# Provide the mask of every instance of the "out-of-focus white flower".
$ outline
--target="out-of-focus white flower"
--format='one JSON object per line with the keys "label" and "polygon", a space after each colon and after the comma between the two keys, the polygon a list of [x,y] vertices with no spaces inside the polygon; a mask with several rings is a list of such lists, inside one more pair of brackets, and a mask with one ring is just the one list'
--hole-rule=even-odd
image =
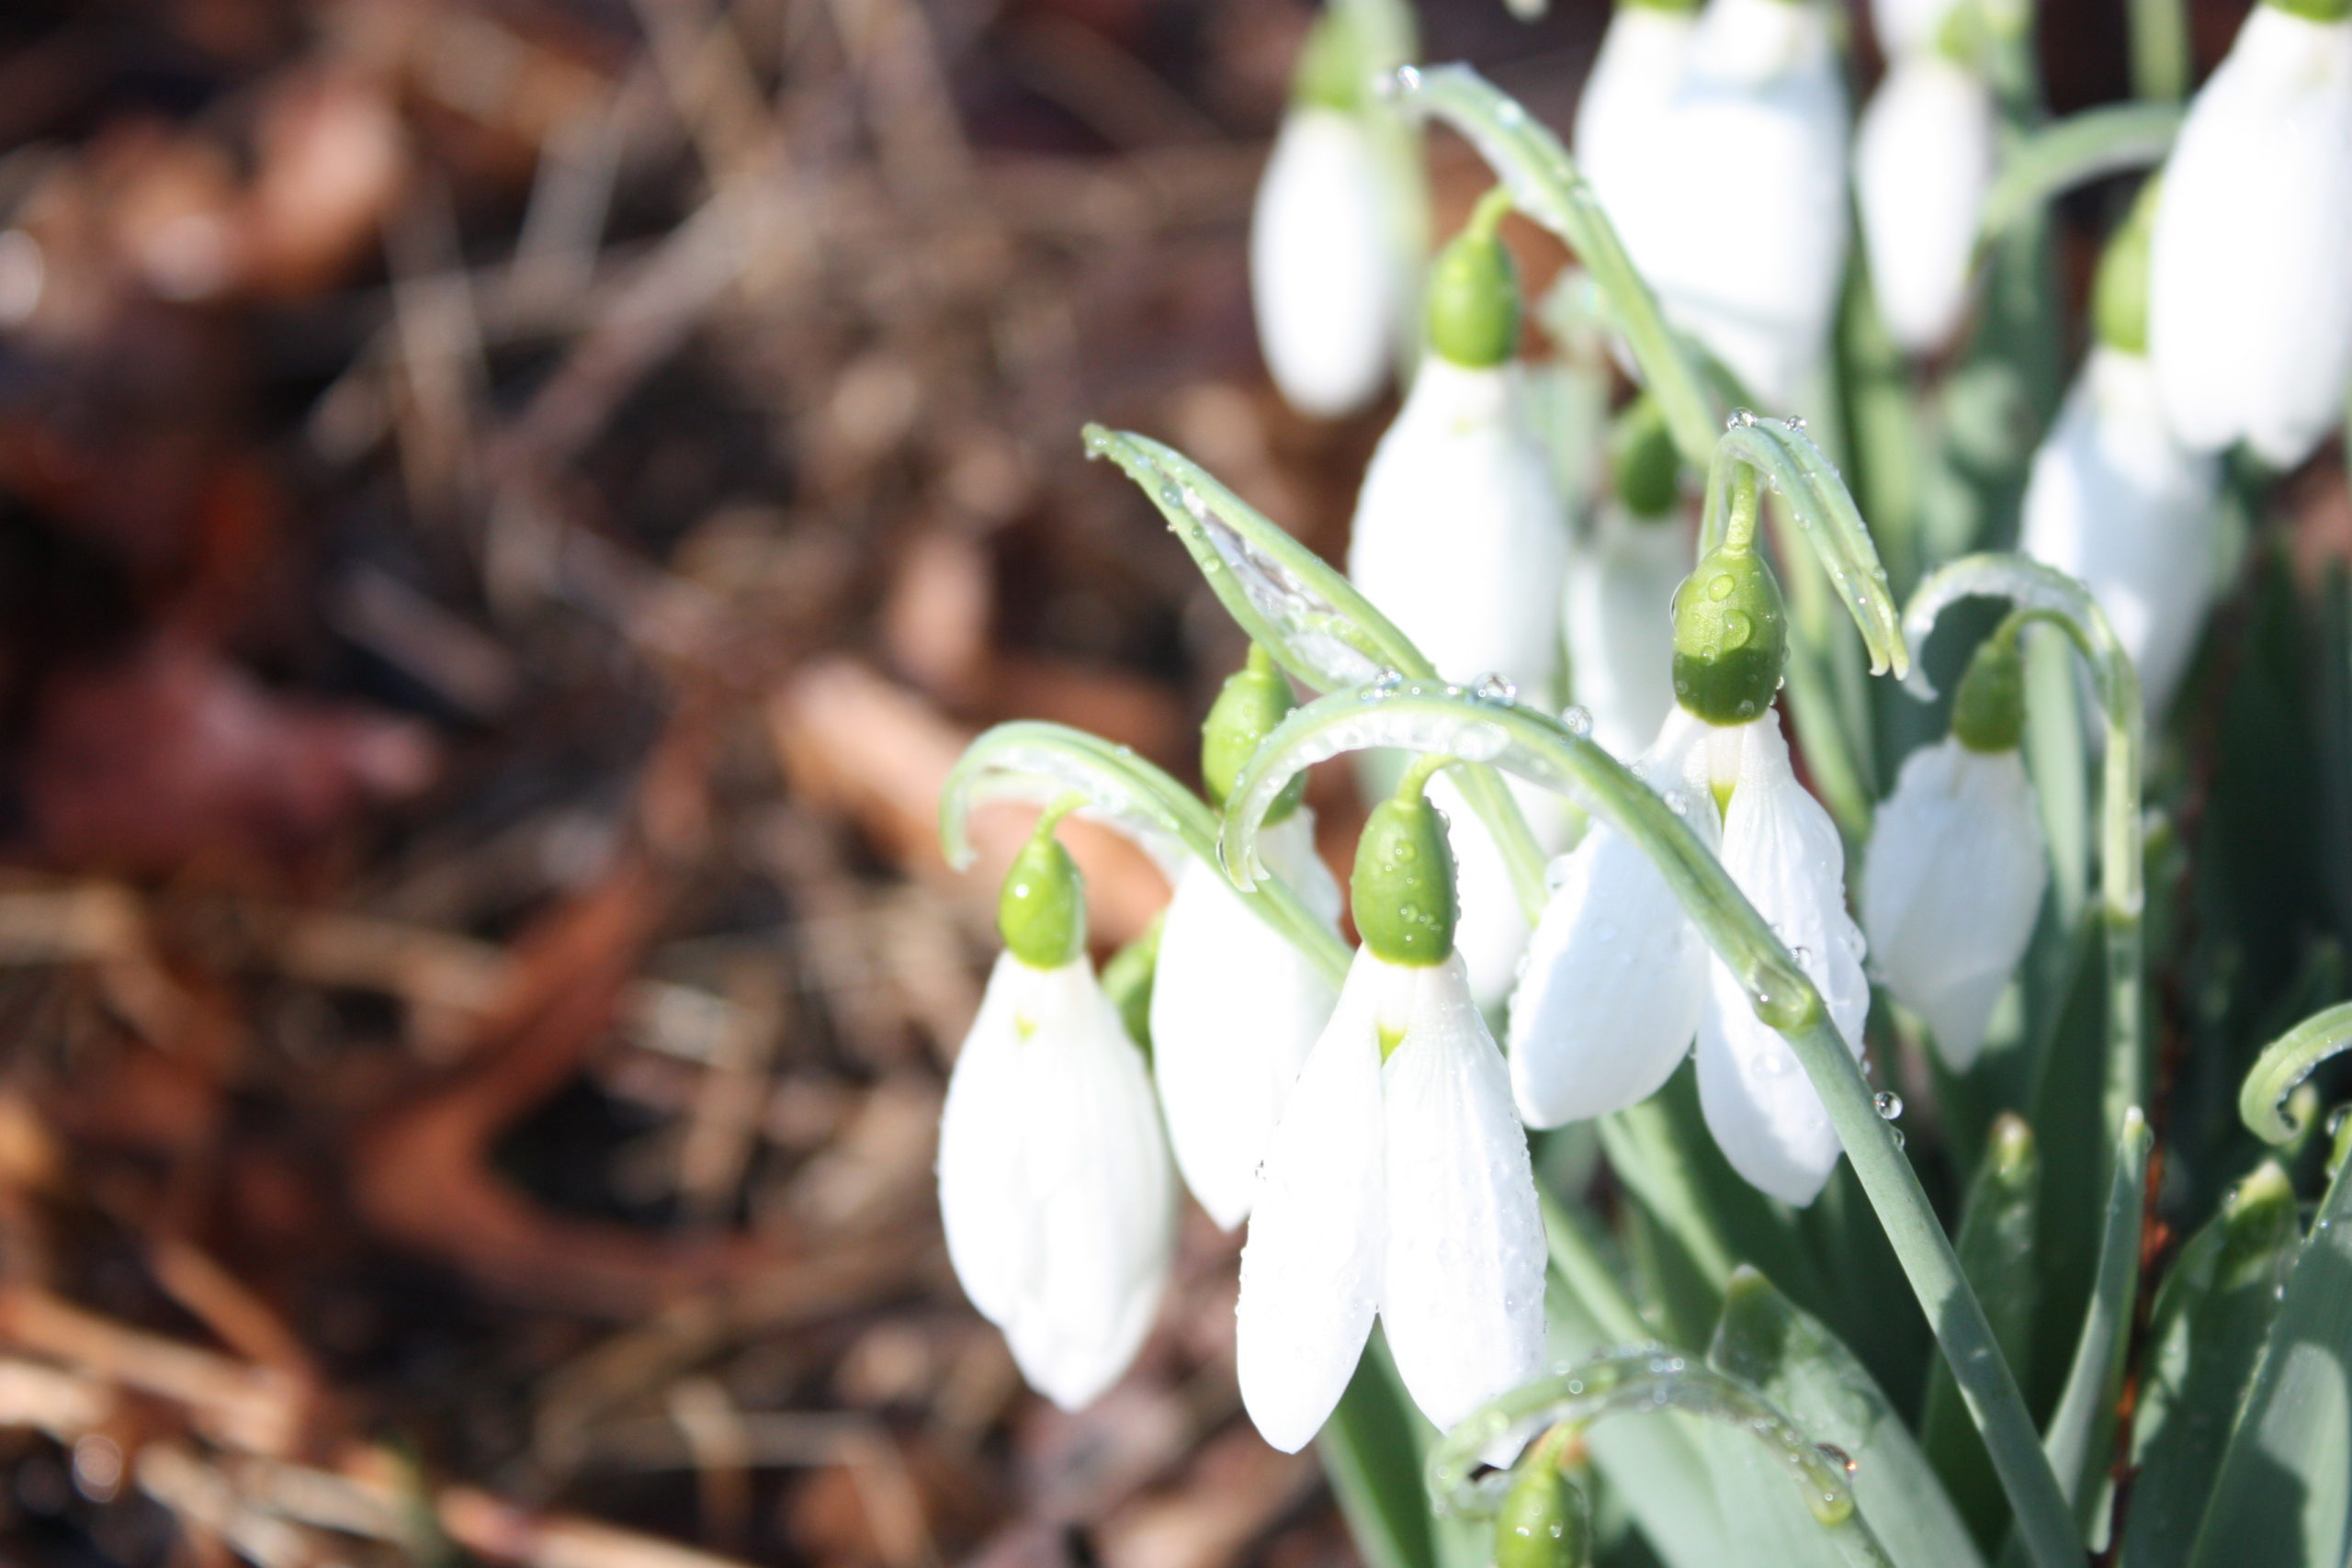
{"label": "out-of-focus white flower", "polygon": [[1893,994],[1926,1020],[1939,1054],[1954,1071],[1966,1071],[1978,1057],[1992,1009],[2025,952],[2048,878],[2045,845],[2032,787],[2016,746],[1984,751],[1950,737],[1912,752],[1902,767],[1894,790],[1879,808],[1861,881],[1862,916],[1874,962]]}
{"label": "out-of-focus white flower", "polygon": [[1252,1420],[1272,1445],[1295,1452],[1315,1436],[1346,1388],[1376,1314],[1381,1317],[1405,1387],[1421,1411],[1441,1428],[1536,1374],[1544,1363],[1545,1248],[1524,1135],[1513,1112],[1505,1066],[1472,998],[1459,954],[1427,966],[1392,963],[1360,949],[1334,1013],[1297,1079],[1269,1147],[1242,1260],[1237,1337],[1240,1392]]}
{"label": "out-of-focus white flower", "polygon": [[1956,6],[1956,0],[1871,0],[1871,18],[1883,56],[1891,61],[1922,53],[1935,47]]}
{"label": "out-of-focus white flower", "polygon": [[1657,290],[1668,315],[1730,367],[1761,405],[1786,410],[1815,376],[1823,358],[1844,263],[1849,111],[1817,0],[1710,0],[1691,41],[1689,67],[1657,130],[1654,175],[1616,218],[1633,258]]}
{"label": "out-of-focus white flower", "polygon": [[2159,405],[2156,379],[2146,358],[2103,344],[2094,346],[2052,431],[2034,457],[2023,504],[2021,551],[2086,581],[2140,671],[2143,698],[2150,712],[2161,712],[2184,671],[2216,589],[2213,524],[2219,475],[2217,459],[2192,450],[2177,439]]}
{"label": "out-of-focus white flower", "polygon": [[1970,264],[1984,202],[1994,172],[1995,115],[1990,88],[1979,74],[1930,50],[1896,59],[1862,114],[1855,148],[1855,184],[1861,231],[1880,311],[1897,345],[1913,354],[1931,350],[1951,337],[1967,301]]}
{"label": "out-of-focus white flower", "polygon": [[1310,103],[1295,107],[1285,119],[1257,192],[1250,240],[1252,293],[1260,343],[1276,384],[1290,405],[1309,415],[1333,419],[1362,410],[1377,396],[1392,367],[1403,281],[1398,276],[1376,152],[1359,115]]}
{"label": "out-of-focus white flower", "polygon": [[[1464,367],[1434,351],[1426,356],[1402,409],[1374,452],[1359,496],[1348,557],[1348,576],[1449,679],[1468,683],[1491,673],[1510,681],[1528,701],[1543,702],[1553,689],[1558,660],[1560,604],[1567,547],[1563,510],[1544,452],[1529,425],[1517,363]],[[1439,780],[1433,794],[1451,817],[1464,912],[1459,940],[1477,995],[1491,1003],[1507,994],[1529,931],[1499,851],[1448,781]],[[1555,847],[1566,829],[1556,798],[1528,786],[1519,792],[1537,831]]]}
{"label": "out-of-focus white flower", "polygon": [[1669,606],[1674,590],[1690,570],[1690,542],[1686,529],[1674,520],[1639,518],[1613,500],[1602,504],[1586,535],[1572,547],[1566,566],[1562,619],[1566,642],[1571,695],[1591,716],[1593,738],[1620,759],[1634,756],[1656,733],[1675,702],[1671,680],[1672,629]]}
{"label": "out-of-focus white flower", "polygon": [[951,1077],[939,1131],[939,1199],[951,1263],[976,1308],[1002,1329],[1026,1381],[1065,1409],[1087,1404],[1115,1382],[1131,1361],[1156,1314],[1173,1254],[1175,1181],[1148,1075],[1084,955],[1049,968],[1035,967],[1010,951],[1000,957]]}
{"label": "out-of-focus white flower", "polygon": [[[1840,1147],[1822,1102],[1783,1037],[1758,1018],[1743,982],[1707,950],[1650,862],[1607,825],[1599,823],[1566,860],[1510,1011],[1511,1066],[1517,1105],[1529,1123],[1544,1127],[1625,1108],[1663,1085],[1696,1036],[1702,1112],[1727,1160],[1754,1186],[1793,1205],[1810,1203],[1833,1170]],[[1821,995],[1837,1030],[1858,1055],[1868,1002],[1861,934],[1845,910],[1842,843],[1825,809],[1795,781],[1776,710],[1742,724],[1710,726],[1678,705],[1645,761],[1645,773],[1704,837],[1716,838],[1717,798],[1729,794],[1720,819],[1719,855],[1736,885],[1779,932]]]}
{"label": "out-of-focus white flower", "polygon": [[1659,139],[1666,109],[1683,76],[1696,24],[1692,9],[1629,0],[1615,6],[1591,69],[1581,89],[1573,127],[1573,152],[1577,164],[1612,220],[1623,227],[1622,214],[1631,211],[1658,174]]}
{"label": "out-of-focus white flower", "polygon": [[[1290,942],[1270,930],[1214,865],[1194,859],[1184,867],[1165,917],[1150,1008],[1153,1068],[1173,1151],[1186,1185],[1219,1226],[1230,1231],[1248,1216],[1258,1168],[1293,1081],[1333,1010],[1334,989]],[[1267,869],[1290,886],[1317,916],[1336,927],[1340,892],[1315,850],[1312,813],[1302,808],[1264,829],[1257,841]]]}
{"label": "out-of-focus white flower", "polygon": [[2152,241],[2147,342],[2165,412],[2176,434],[2193,447],[2214,450],[2242,439],[2274,467],[2298,464],[2341,421],[2352,370],[2352,20],[2318,21],[2267,2],[2254,6],[2228,55],[2197,96],[2165,166]]}

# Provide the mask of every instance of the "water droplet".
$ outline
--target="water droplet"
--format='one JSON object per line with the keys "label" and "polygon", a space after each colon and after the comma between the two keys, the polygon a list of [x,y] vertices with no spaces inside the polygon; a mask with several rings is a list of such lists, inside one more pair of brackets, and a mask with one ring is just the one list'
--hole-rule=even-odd
{"label": "water droplet", "polygon": [[1834,1444],[1818,1444],[1818,1450],[1822,1457],[1847,1475],[1852,1475],[1859,1471],[1858,1462],[1845,1450]]}
{"label": "water droplet", "polygon": [[1648,773],[1648,762],[1643,759],[1637,759],[1628,765],[1628,773],[1636,780],[1646,780]]}
{"label": "water droplet", "polygon": [[1717,574],[1708,583],[1708,593],[1711,600],[1720,602],[1729,597],[1736,588],[1735,580],[1729,572]]}
{"label": "water droplet", "polygon": [[1518,694],[1516,684],[1498,672],[1489,671],[1477,679],[1471,688],[1471,694],[1479,701],[1497,703],[1510,703],[1516,700]]}
{"label": "water droplet", "polygon": [[1752,717],[1757,711],[1756,705],[1752,699],[1744,698],[1737,704],[1736,712],[1741,718]]}
{"label": "water droplet", "polygon": [[2330,1113],[2324,1123],[2324,1131],[2326,1136],[2332,1140],[2338,1136],[2348,1116],[2352,1114],[2352,1102],[2335,1107]]}
{"label": "water droplet", "polygon": [[1527,116],[1523,107],[1517,100],[1506,98],[1496,107],[1496,120],[1508,128],[1516,128],[1524,123]]}
{"label": "water droplet", "polygon": [[1812,954],[1810,949],[1803,944],[1792,948],[1792,956],[1801,967],[1809,967],[1812,962]]}
{"label": "water droplet", "polygon": [[1689,808],[1689,799],[1680,789],[1668,789],[1663,795],[1663,802],[1675,816],[1681,817],[1687,815]]}
{"label": "water droplet", "polygon": [[1560,856],[1548,863],[1545,871],[1545,885],[1547,893],[1556,893],[1567,879],[1570,868],[1569,857]]}
{"label": "water droplet", "polygon": [[1900,1095],[1892,1090],[1881,1090],[1873,1096],[1874,1108],[1882,1119],[1891,1121],[1900,1116],[1904,1110],[1904,1102]]}
{"label": "water droplet", "polygon": [[1757,418],[1753,412],[1744,407],[1734,411],[1726,420],[1725,428],[1729,430],[1752,427],[1757,423]]}
{"label": "water droplet", "polygon": [[1899,1128],[1892,1129],[1892,1135],[1895,1145],[1899,1151],[1905,1147],[1907,1141],[1905,1134]]}
{"label": "water droplet", "polygon": [[1724,612],[1722,618],[1723,647],[1726,649],[1736,649],[1746,645],[1753,633],[1753,622],[1750,616],[1741,610],[1731,609]]}
{"label": "water droplet", "polygon": [[1563,711],[1560,716],[1562,725],[1569,734],[1578,739],[1588,739],[1593,730],[1593,719],[1591,714],[1582,706],[1570,706]]}
{"label": "water droplet", "polygon": [[1792,415],[1785,418],[1782,423],[1784,428],[1793,433],[1804,434],[1807,428],[1806,422],[1803,417]]}

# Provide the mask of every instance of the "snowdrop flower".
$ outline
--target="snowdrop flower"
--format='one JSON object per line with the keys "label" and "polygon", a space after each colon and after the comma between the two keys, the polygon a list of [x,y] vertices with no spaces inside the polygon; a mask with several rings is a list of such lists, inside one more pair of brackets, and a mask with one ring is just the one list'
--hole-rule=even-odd
{"label": "snowdrop flower", "polygon": [[1633,757],[1657,732],[1674,703],[1671,677],[1672,631],[1668,607],[1687,570],[1690,544],[1681,518],[1678,459],[1661,412],[1645,396],[1620,421],[1613,441],[1614,483],[1585,534],[1571,549],[1566,575],[1562,618],[1567,648],[1571,694],[1591,718],[1593,739],[1620,758]]}
{"label": "snowdrop flower", "polygon": [[1710,0],[1692,39],[1689,68],[1663,118],[1648,188],[1616,213],[1630,254],[1657,289],[1668,314],[1723,362],[1761,403],[1784,410],[1808,387],[1823,359],[1844,263],[1849,112],[1822,7],[1814,0]]}
{"label": "snowdrop flower", "polygon": [[1427,763],[1408,773],[1402,792],[1374,809],[1360,846],[1351,891],[1363,942],[1333,1013],[1294,1087],[1269,1147],[1243,1255],[1237,1325],[1239,1386],[1250,1418],[1272,1445],[1295,1452],[1315,1436],[1346,1388],[1375,1316],[1382,1318],[1406,1391],[1441,1428],[1541,1371],[1544,1351],[1544,1244],[1524,1135],[1512,1109],[1506,1068],[1476,1004],[1453,939],[1457,912],[1444,820],[1420,794]]}
{"label": "snowdrop flower", "polygon": [[1950,737],[1906,758],[1893,793],[1879,808],[1861,887],[1862,919],[1876,965],[1894,995],[1927,1021],[1936,1048],[1951,1069],[1962,1073],[1975,1063],[1994,1005],[2024,954],[2048,879],[2045,846],[2033,789],[2018,750],[2023,724],[2021,662],[2013,623],[1979,648],[1959,691]]}
{"label": "snowdrop flower", "polygon": [[1896,58],[1862,115],[1855,147],[1855,187],[1861,233],[1878,305],[1890,333],[1899,347],[1915,354],[1933,350],[1951,337],[1967,301],[1970,265],[1983,203],[1994,173],[1996,121],[1992,94],[1982,75],[1935,49]]}
{"label": "snowdrop flower", "polygon": [[2185,670],[2216,590],[2214,518],[2220,475],[2218,459],[2183,445],[2163,412],[2157,374],[2141,352],[2148,318],[2138,284],[2146,277],[2146,231],[2141,226],[2151,204],[2145,198],[2103,259],[2094,307],[2098,336],[2054,425],[2034,457],[2023,502],[2020,550],[2080,579],[2090,588],[2138,669],[2148,712],[2161,713]]}
{"label": "snowdrop flower", "polygon": [[2192,447],[2211,451],[2242,439],[2275,468],[2293,467],[2339,424],[2352,377],[2352,27],[2344,0],[2264,0],[2249,13],[2228,56],[2197,95],[2165,166],[2153,237],[2148,344],[2162,407],[2175,432]]}
{"label": "snowdrop flower", "polygon": [[[1449,679],[1464,682],[1497,674],[1535,701],[1547,700],[1555,678],[1566,541],[1564,513],[1545,452],[1531,426],[1517,355],[1520,300],[1515,268],[1494,231],[1508,207],[1496,192],[1434,264],[1429,289],[1430,347],[1403,407],[1372,457],[1356,506],[1348,559],[1348,576]],[[1435,796],[1453,815],[1464,912],[1460,942],[1475,990],[1484,1002],[1498,1001],[1508,991],[1528,930],[1499,851],[1445,780],[1439,780]],[[1556,844],[1566,827],[1555,799],[1531,787],[1521,792],[1533,826]]]}
{"label": "snowdrop flower", "polygon": [[1065,1409],[1086,1405],[1123,1375],[1153,1320],[1168,1275],[1174,1243],[1175,1182],[1145,1065],[1085,956],[1082,890],[1075,864],[1051,835],[1056,815],[1049,812],[1008,874],[999,911],[1005,944],[951,1077],[939,1133],[939,1199],[950,1260],[973,1305],[1003,1331],[1028,1382]]}
{"label": "snowdrop flower", "polygon": [[1695,23],[1695,0],[1619,0],[1578,99],[1572,134],[1575,161],[1612,220],[1633,209],[1656,175],[1664,114],[1686,69]]}
{"label": "snowdrop flower", "polygon": [[1377,151],[1363,121],[1363,76],[1357,51],[1340,10],[1318,19],[1301,62],[1293,99],[1257,191],[1250,239],[1250,272],[1259,340],[1276,385],[1291,406],[1308,415],[1333,419],[1360,411],[1377,396],[1390,373],[1405,282],[1399,271]]}
{"label": "snowdrop flower", "polygon": [[[1728,1161],[1754,1186],[1793,1205],[1810,1203],[1826,1180],[1841,1150],[1823,1104],[1784,1038],[1758,1017],[1742,981],[1710,951],[1648,858],[1615,829],[1600,822],[1565,860],[1510,1010],[1510,1068],[1520,1114],[1532,1126],[1553,1126],[1628,1107],[1661,1087],[1695,1041],[1704,1118]],[[1845,910],[1842,844],[1826,811],[1796,783],[1772,701],[1786,655],[1785,613],[1770,571],[1742,539],[1736,518],[1731,540],[1702,561],[1674,600],[1676,705],[1643,764],[1645,776],[1716,850],[1733,881],[1777,931],[1820,993],[1835,1027],[1859,1055],[1868,1000],[1861,935]]]}
{"label": "snowdrop flower", "polygon": [[[1268,928],[1214,864],[1194,859],[1182,872],[1163,925],[1151,1004],[1152,1066],[1176,1162],[1188,1188],[1220,1227],[1230,1231],[1248,1216],[1258,1166],[1293,1080],[1333,1009],[1335,990],[1293,944]],[[1248,667],[1228,680],[1205,725],[1203,771],[1212,802],[1220,803],[1256,745],[1294,705],[1293,693],[1262,649],[1253,646]],[[1269,869],[1296,890],[1308,908],[1336,929],[1340,890],[1316,852],[1312,813],[1298,805],[1295,788],[1270,815],[1258,844]]]}

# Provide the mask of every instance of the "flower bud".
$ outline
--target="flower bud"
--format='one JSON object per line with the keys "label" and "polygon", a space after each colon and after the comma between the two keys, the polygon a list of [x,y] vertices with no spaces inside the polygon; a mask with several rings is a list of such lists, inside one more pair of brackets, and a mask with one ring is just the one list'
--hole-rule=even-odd
{"label": "flower bud", "polygon": [[1532,1446],[1516,1472],[1495,1518],[1494,1568],[1583,1568],[1591,1562],[1591,1529],[1589,1506],[1582,1492],[1570,1482],[1560,1467],[1559,1451],[1565,1438],[1549,1435]]}
{"label": "flower bud", "polygon": [[1440,253],[1430,273],[1427,303],[1430,346],[1450,362],[1469,368],[1488,368],[1507,363],[1516,356],[1520,333],[1520,288],[1515,263],[1496,231],[1510,204],[1499,189],[1484,197],[1463,231]]}
{"label": "flower bud", "polygon": [[1679,457],[1661,406],[1646,392],[1635,400],[1617,421],[1611,433],[1611,466],[1617,494],[1631,513],[1645,520],[1669,514],[1679,498]]}
{"label": "flower bud", "polygon": [[1419,767],[1408,774],[1398,795],[1373,808],[1360,840],[1351,881],[1351,908],[1362,942],[1377,957],[1391,964],[1417,967],[1442,964],[1453,953],[1453,935],[1459,914],[1453,863],[1444,816],[1421,794],[1427,773]]}
{"label": "flower bud", "polygon": [[1951,728],[1952,737],[1970,750],[1989,753],[2013,750],[2019,745],[2024,725],[2024,688],[2023,660],[2014,637],[1996,634],[1980,645],[1972,659],[1955,697]]}
{"label": "flower bud", "polygon": [[1686,710],[1717,727],[1747,723],[1769,708],[1781,682],[1788,650],[1785,611],[1780,589],[1768,565],[1752,550],[1720,547],[1704,557],[1675,594],[1672,609],[1675,631],[1673,671],[1676,698]]}
{"label": "flower bud", "polygon": [[1061,812],[1050,809],[1012,863],[1000,894],[998,925],[1008,952],[1034,969],[1054,969],[1076,960],[1083,952],[1087,936],[1082,879],[1073,860],[1053,835]]}
{"label": "flower bud", "polygon": [[[1295,694],[1264,649],[1253,642],[1246,666],[1227,679],[1203,727],[1202,777],[1209,800],[1221,809],[1234,784],[1262,739],[1297,705]],[[1306,774],[1295,773],[1262,819],[1269,826],[1294,813],[1304,795]]]}

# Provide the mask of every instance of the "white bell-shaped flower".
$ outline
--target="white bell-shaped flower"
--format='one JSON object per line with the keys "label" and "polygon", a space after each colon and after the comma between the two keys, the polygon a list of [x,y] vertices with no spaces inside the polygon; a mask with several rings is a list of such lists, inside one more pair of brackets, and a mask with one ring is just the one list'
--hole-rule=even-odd
{"label": "white bell-shaped flower", "polygon": [[[1259,1166],[1293,1080],[1331,1013],[1336,993],[1317,970],[1252,910],[1216,867],[1196,859],[1185,864],[1164,919],[1150,1010],[1153,1068],[1173,1153],[1186,1186],[1220,1227],[1231,1231],[1248,1216]],[[1260,852],[1268,870],[1294,888],[1317,917],[1337,926],[1340,889],[1316,852],[1312,813],[1301,808],[1261,832]]]}
{"label": "white bell-shaped flower", "polygon": [[1890,62],[1919,54],[1935,47],[1956,6],[1956,0],[1871,0],[1870,9],[1881,52]]}
{"label": "white bell-shaped flower", "polygon": [[2217,458],[2188,448],[2174,434],[2159,405],[2155,376],[2145,357],[2101,344],[2093,347],[2056,423],[2033,459],[2023,505],[2020,551],[2082,580],[2090,588],[2138,669],[2148,711],[2161,712],[2182,676],[2216,591],[2215,510],[2220,475]]}
{"label": "white bell-shaped flower", "polygon": [[1690,569],[1690,543],[1688,531],[1675,520],[1639,518],[1613,500],[1601,505],[1584,536],[1572,547],[1566,570],[1562,619],[1567,649],[1570,694],[1591,717],[1593,738],[1619,758],[1634,756],[1653,738],[1675,703],[1670,676],[1672,629],[1668,608],[1674,590]]}
{"label": "white bell-shaped flower", "polygon": [[1165,1287],[1174,1243],[1175,1184],[1149,1077],[1116,1011],[1083,955],[1052,968],[1035,968],[1009,951],[1001,956],[952,1075],[941,1122],[938,1166],[940,1204],[951,1263],[976,1308],[1002,1329],[1026,1381],[1065,1409],[1090,1404],[1123,1374],[1151,1325]]}
{"label": "white bell-shaped flower", "polygon": [[[1498,675],[1531,702],[1548,702],[1559,660],[1561,592],[1568,545],[1564,511],[1545,453],[1531,424],[1518,363],[1516,278],[1492,229],[1503,209],[1490,206],[1442,256],[1431,276],[1431,344],[1402,409],[1374,453],[1359,494],[1347,560],[1349,576],[1448,679],[1465,683]],[[1507,995],[1529,931],[1499,850],[1447,780],[1433,786],[1453,822],[1464,911],[1459,938],[1475,992],[1489,1004]],[[1533,827],[1550,849],[1560,842],[1566,826],[1556,799],[1531,787],[1519,791]]]}
{"label": "white bell-shaped flower", "polygon": [[2242,439],[2274,467],[2292,467],[2339,425],[2352,378],[2352,19],[2317,20],[2267,1],[2252,7],[2229,54],[2197,95],[2165,166],[2154,224],[2147,343],[2165,414],[2180,439],[2199,449],[2217,449]]}
{"label": "white bell-shaped flower", "polygon": [[1572,132],[1573,152],[1578,167],[1613,221],[1623,227],[1621,215],[1631,211],[1658,175],[1660,135],[1666,110],[1686,71],[1696,19],[1693,10],[1637,0],[1616,5],[1592,66],[1580,91]]}
{"label": "white bell-shaped flower", "polygon": [[1847,229],[1848,103],[1818,0],[1710,0],[1692,39],[1689,67],[1658,130],[1656,177],[1617,217],[1632,258],[1654,285],[1668,315],[1734,371],[1759,404],[1784,411],[1806,389],[1823,361],[1843,267]]}
{"label": "white bell-shaped flower", "polygon": [[1967,302],[1971,256],[1995,164],[1995,110],[1989,87],[1982,76],[1939,52],[1929,51],[1896,59],[1862,113],[1855,146],[1855,190],[1862,238],[1880,312],[1895,344],[1912,354],[1933,350],[1950,338]]}
{"label": "white bell-shaped flower", "polygon": [[2025,953],[2048,879],[2045,843],[2032,787],[2016,745],[1984,750],[1951,737],[1911,752],[1877,815],[1860,889],[1862,914],[1874,962],[1893,995],[1925,1019],[1939,1054],[1954,1071],[1966,1071],[1976,1061],[1995,1004]]}
{"label": "white bell-shaped flower", "polygon": [[1361,949],[1329,1026],[1313,1048],[1271,1143],[1243,1255],[1238,1320],[1238,1383],[1252,1420],[1272,1446],[1295,1452],[1316,1435],[1344,1391],[1377,1314],[1407,1389],[1422,1413],[1442,1428],[1538,1373],[1544,1364],[1544,1240],[1530,1163],[1502,1059],[1472,997],[1459,954],[1435,965],[1394,964]]}
{"label": "white bell-shaped flower", "polygon": [[1378,395],[1391,370],[1401,289],[1373,142],[1357,114],[1308,105],[1293,110],[1284,120],[1258,190],[1250,241],[1252,295],[1260,344],[1276,385],[1292,407],[1315,417],[1337,418],[1360,411]]}

